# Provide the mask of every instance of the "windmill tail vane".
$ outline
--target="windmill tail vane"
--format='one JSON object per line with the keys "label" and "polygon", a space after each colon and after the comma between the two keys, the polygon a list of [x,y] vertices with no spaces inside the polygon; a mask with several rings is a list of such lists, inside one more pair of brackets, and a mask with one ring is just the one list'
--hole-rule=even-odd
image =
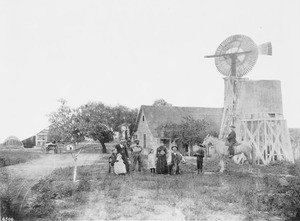
{"label": "windmill tail vane", "polygon": [[259,54],[266,55],[272,55],[272,46],[271,42],[266,42],[268,43],[264,43],[258,46],[259,52]]}

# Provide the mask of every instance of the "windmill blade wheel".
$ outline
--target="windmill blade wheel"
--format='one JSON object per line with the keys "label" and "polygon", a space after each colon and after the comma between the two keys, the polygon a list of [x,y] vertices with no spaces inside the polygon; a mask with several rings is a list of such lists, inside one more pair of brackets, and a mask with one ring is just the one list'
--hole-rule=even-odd
{"label": "windmill blade wheel", "polygon": [[215,58],[215,62],[216,66],[220,73],[226,76],[242,77],[250,71],[254,66],[257,60],[258,56],[258,47],[251,38],[244,35],[233,35],[223,41],[219,46],[216,51],[214,56]]}

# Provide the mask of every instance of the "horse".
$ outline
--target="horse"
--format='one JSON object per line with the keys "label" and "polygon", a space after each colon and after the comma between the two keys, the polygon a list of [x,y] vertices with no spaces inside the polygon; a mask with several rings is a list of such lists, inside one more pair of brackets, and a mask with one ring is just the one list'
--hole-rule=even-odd
{"label": "horse", "polygon": [[[220,163],[221,167],[220,172],[222,172],[225,170],[225,166],[224,161],[229,154],[228,148],[229,147],[225,145],[225,141],[219,140],[218,138],[214,137],[213,137],[208,134],[204,139],[202,145],[206,147],[210,144],[212,145],[212,148],[220,158]],[[244,154],[249,165],[249,172],[252,172],[252,165],[254,161],[254,148],[250,143],[246,142],[242,142],[238,145],[234,147],[234,155],[237,155],[242,153]]]}

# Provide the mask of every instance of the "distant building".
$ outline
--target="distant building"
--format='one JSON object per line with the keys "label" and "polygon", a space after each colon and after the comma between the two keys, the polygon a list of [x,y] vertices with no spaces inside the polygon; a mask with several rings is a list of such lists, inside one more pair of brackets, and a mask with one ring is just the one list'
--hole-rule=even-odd
{"label": "distant building", "polygon": [[130,139],[130,127],[129,129],[130,124],[126,123],[124,123],[119,126],[120,128],[120,135],[119,133],[120,139],[126,139],[126,140]]}
{"label": "distant building", "polygon": [[134,139],[139,139],[142,146],[147,149],[156,149],[159,145],[162,139],[168,148],[175,143],[171,138],[165,137],[158,133],[157,128],[162,124],[170,122],[180,124],[184,117],[191,117],[196,120],[200,120],[204,119],[209,120],[215,123],[220,130],[221,121],[222,121],[223,108],[215,108],[193,107],[187,107],[165,106],[150,106],[142,105],[140,109],[138,114],[136,131],[134,135]]}
{"label": "distant building", "polygon": [[46,128],[44,129],[38,133],[36,135],[36,147],[44,147],[45,145],[47,141],[48,143],[48,138],[49,128]]}
{"label": "distant building", "polygon": [[22,141],[24,148],[32,148],[36,146],[36,136],[32,136],[28,138],[23,140]]}

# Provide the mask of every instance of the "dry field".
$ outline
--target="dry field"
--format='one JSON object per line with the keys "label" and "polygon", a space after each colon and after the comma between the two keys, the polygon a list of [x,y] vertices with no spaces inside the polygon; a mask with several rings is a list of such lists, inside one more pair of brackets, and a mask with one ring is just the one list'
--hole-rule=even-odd
{"label": "dry field", "polygon": [[[233,163],[229,163],[227,172],[223,174],[218,173],[218,161],[207,159],[204,164],[205,173],[200,175],[196,174],[195,158],[189,158],[187,164],[182,165],[182,175],[165,175],[151,174],[146,168],[141,172],[136,172],[123,176],[108,174],[108,154],[99,154],[98,148],[92,148],[91,153],[82,153],[78,159],[78,176],[79,182],[73,182],[73,161],[69,154],[53,154],[43,155],[39,158],[23,164],[5,167],[6,172],[13,176],[15,184],[9,186],[11,195],[7,195],[2,206],[6,205],[6,213],[18,220],[35,221],[52,220],[198,220],[284,220],[295,215],[300,208],[300,182],[299,178],[300,168],[299,164],[292,165],[284,162],[274,164],[267,166],[255,166],[253,174],[247,173],[247,165],[237,165]],[[11,200],[17,192],[19,201]],[[22,187],[22,183],[29,184]],[[27,191],[20,191],[22,188]]]}
{"label": "dry field", "polygon": [[[3,167],[0,167],[0,196],[2,204],[1,214],[12,214],[8,217],[21,217],[20,220],[22,220],[22,210],[21,210],[26,203],[28,198],[32,195],[32,187],[42,179],[50,175],[55,170],[74,166],[74,161],[71,154],[39,154],[32,152],[24,152],[22,157],[19,156],[23,153],[18,151],[13,156],[13,152],[5,152],[5,157],[6,162],[12,162],[6,159],[13,159],[13,162],[24,162]],[[77,164],[78,166],[95,164],[102,156],[98,154],[83,153],[78,157]]]}
{"label": "dry field", "polygon": [[[275,170],[273,167],[282,168],[277,170],[280,174],[289,172],[290,167],[283,164],[257,168],[254,174],[247,173],[246,166],[241,166],[230,164],[229,167],[232,171],[222,174],[214,172],[207,172],[201,175],[195,174],[195,165],[192,159],[182,167],[183,173],[179,175],[162,175],[152,174],[145,170],[141,172],[135,172],[130,175],[122,176],[107,173],[108,169],[106,162],[108,155],[105,155],[101,161],[94,165],[80,167],[78,171],[79,182],[72,183],[72,168],[59,169],[55,171],[32,188],[32,193],[23,209],[23,219],[28,220],[286,220],[288,216],[295,216],[289,208],[296,207],[295,202],[290,202],[285,189],[292,185],[300,187],[299,178],[292,176],[272,175],[268,172]],[[206,171],[214,171],[218,169],[216,161],[209,160],[205,164]],[[292,194],[300,194],[300,188]],[[283,177],[288,186],[280,181]],[[289,207],[285,209],[281,203]]]}

